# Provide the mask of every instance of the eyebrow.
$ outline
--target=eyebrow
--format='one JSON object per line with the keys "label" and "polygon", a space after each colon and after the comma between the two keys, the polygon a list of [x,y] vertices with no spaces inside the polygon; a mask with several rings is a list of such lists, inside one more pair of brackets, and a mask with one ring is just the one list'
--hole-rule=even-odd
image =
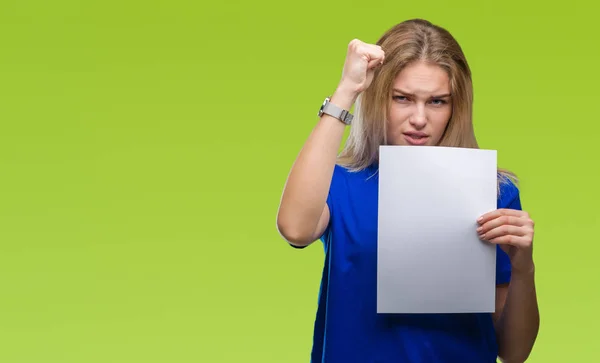
{"label": "eyebrow", "polygon": [[[400,93],[405,95],[414,97],[415,95],[409,92],[404,91],[399,89],[394,88],[393,91],[396,92]],[[430,98],[444,98],[449,97],[452,95],[448,93],[447,94],[435,95]]]}

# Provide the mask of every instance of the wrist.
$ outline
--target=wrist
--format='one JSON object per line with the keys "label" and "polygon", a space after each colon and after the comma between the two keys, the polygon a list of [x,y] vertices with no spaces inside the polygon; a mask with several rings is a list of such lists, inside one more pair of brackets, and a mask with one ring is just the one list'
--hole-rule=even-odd
{"label": "wrist", "polygon": [[336,89],[331,98],[331,102],[339,107],[348,110],[353,106],[357,99],[360,93],[350,86],[342,84],[340,84]]}
{"label": "wrist", "polygon": [[513,266],[512,270],[511,275],[516,278],[529,278],[534,276],[535,274],[535,265],[532,259],[531,261],[521,266]]}

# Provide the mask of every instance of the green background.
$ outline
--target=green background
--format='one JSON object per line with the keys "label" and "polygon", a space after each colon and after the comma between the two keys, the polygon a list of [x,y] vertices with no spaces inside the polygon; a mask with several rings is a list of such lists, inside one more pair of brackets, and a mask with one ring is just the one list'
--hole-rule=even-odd
{"label": "green background", "polygon": [[598,83],[598,7],[574,0],[557,6],[540,1],[365,2],[349,1],[268,2],[124,1],[1,1],[0,6],[0,178],[2,185],[0,210],[0,362],[308,362],[323,256],[319,243],[299,252],[286,245],[275,229],[275,218],[281,192],[290,166],[316,122],[316,112],[324,97],[333,91],[339,79],[347,44],[353,37],[372,43],[388,28],[405,19],[422,17],[448,28],[461,43],[474,71],[476,130],[481,147],[498,149],[500,165],[516,172],[522,180],[522,203],[536,221],[535,255],[542,325],[530,362],[591,362],[598,353],[599,261]]}

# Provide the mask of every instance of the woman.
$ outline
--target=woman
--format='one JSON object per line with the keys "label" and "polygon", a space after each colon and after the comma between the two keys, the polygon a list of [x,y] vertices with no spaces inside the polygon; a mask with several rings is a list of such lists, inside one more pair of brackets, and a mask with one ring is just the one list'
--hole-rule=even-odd
{"label": "woman", "polygon": [[[519,194],[511,173],[499,169],[498,188],[498,209],[482,216],[478,221],[480,238],[497,246],[497,300],[495,314],[376,314],[377,192],[378,145],[421,145],[478,148],[472,125],[472,86],[470,69],[459,45],[448,31],[423,20],[417,19],[400,23],[385,33],[375,45],[355,40],[350,42],[340,82],[331,98],[326,100],[319,113],[320,119],[295,161],[285,186],[277,218],[277,226],[282,236],[294,247],[303,248],[320,238],[323,242],[326,254],[314,332],[311,361],[328,363],[449,362],[496,362],[497,357],[506,362],[524,362],[530,354],[539,329],[539,317],[534,280],[534,266],[532,254],[533,222],[521,208]],[[347,125],[353,125],[342,153],[337,155]],[[349,112],[356,102],[356,118]]]}

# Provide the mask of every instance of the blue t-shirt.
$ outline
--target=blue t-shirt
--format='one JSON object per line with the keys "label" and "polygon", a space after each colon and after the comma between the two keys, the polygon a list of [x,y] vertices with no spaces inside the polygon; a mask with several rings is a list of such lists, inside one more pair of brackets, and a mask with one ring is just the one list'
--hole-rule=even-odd
{"label": "blue t-shirt", "polygon": [[[321,238],[326,253],[314,329],[313,345],[311,357],[311,363],[481,363],[496,362],[498,352],[492,317],[490,313],[456,314],[376,314],[378,180],[377,163],[359,172],[351,172],[336,164],[327,201],[330,212],[330,222]],[[518,190],[514,184],[501,184],[501,191],[497,204],[498,208],[521,209]],[[511,275],[510,261],[506,253],[497,247],[496,283],[501,284],[508,283]]]}

